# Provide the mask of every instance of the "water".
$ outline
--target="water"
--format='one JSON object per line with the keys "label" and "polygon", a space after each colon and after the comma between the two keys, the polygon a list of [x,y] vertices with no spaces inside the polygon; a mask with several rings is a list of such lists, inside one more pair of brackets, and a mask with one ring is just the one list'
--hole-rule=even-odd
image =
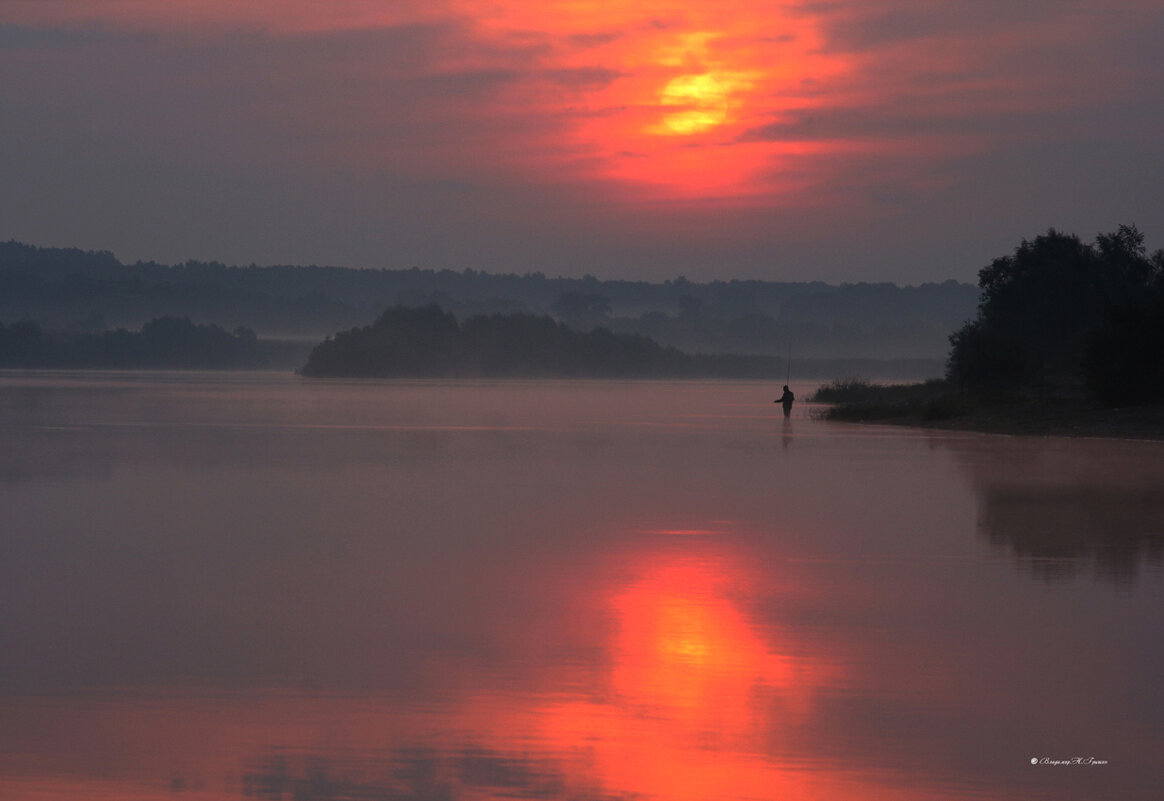
{"label": "water", "polygon": [[1148,443],[1009,438],[829,424],[812,419],[804,403],[784,422],[770,386],[757,383],[567,382],[317,382],[265,374],[2,373],[0,378],[0,797],[7,799],[971,799],[1157,799],[1164,740],[1164,569],[1164,445]]}

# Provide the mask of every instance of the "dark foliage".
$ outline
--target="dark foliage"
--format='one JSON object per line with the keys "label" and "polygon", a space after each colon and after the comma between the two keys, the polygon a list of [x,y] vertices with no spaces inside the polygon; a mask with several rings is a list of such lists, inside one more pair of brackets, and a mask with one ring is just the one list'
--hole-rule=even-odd
{"label": "dark foliage", "polygon": [[120,329],[98,332],[47,332],[34,323],[20,322],[7,326],[0,324],[0,367],[17,368],[179,368],[214,369],[261,366],[264,360],[272,355],[270,347],[259,342],[253,331],[241,327],[230,333],[216,325],[198,325],[185,318],[163,317],[147,323],[138,333]]}
{"label": "dark foliage", "polygon": [[1051,230],[1031,241],[1023,241],[1013,254],[996,259],[979,273],[982,295],[977,318],[950,336],[952,348],[947,370],[948,378],[967,389],[991,389],[1039,386],[1062,389],[1086,386],[1096,398],[1111,402],[1164,399],[1164,252],[1147,257],[1143,236],[1134,226],[1121,226],[1116,232],[1098,236],[1094,244],[1084,244],[1078,237]]}
{"label": "dark foliage", "polygon": [[825,419],[848,421],[870,421],[914,417],[926,421],[936,421],[956,417],[966,413],[965,399],[950,387],[947,381],[936,379],[914,384],[879,384],[860,378],[847,378],[830,382],[817,389],[809,398],[810,402],[837,404],[821,413]]}
{"label": "dark foliage", "polygon": [[584,333],[574,331],[550,318],[523,314],[474,316],[460,325],[452,314],[434,305],[419,309],[400,306],[385,311],[373,325],[338,333],[315,347],[301,371],[303,375],[321,377],[575,376],[580,377],[678,376],[693,374],[692,358],[672,348],[663,347],[645,337],[613,333],[603,328]]}
{"label": "dark foliage", "polygon": [[965,388],[990,389],[1018,386],[1033,380],[1038,374],[1033,355],[1023,345],[1022,340],[981,321],[976,319],[951,335],[950,340],[952,347],[947,369],[947,376]]}
{"label": "dark foliage", "polygon": [[571,327],[582,329],[604,323],[610,314],[611,307],[610,298],[601,294],[570,291],[561,294],[550,308],[554,315]]}
{"label": "dark foliage", "polygon": [[910,287],[865,283],[832,286],[819,282],[726,281],[696,282],[681,279],[659,282],[546,277],[543,273],[515,274],[423,269],[359,269],[307,266],[230,266],[211,261],[166,265],[149,262],[122,264],[111,253],[37,247],[0,241],[0,319],[34,319],[45,327],[62,329],[97,316],[110,326],[133,328],[159,316],[187,317],[231,329],[242,324],[268,335],[314,337],[365,323],[393,304],[419,307],[435,303],[464,319],[480,314],[548,313],[578,331],[603,326],[617,333],[639,334],[692,353],[737,353],[787,356],[789,343],[795,340],[797,358],[945,358],[947,333],[973,313],[979,290],[953,281]]}
{"label": "dark foliage", "polygon": [[1137,301],[1110,308],[1104,325],[1091,341],[1085,356],[1085,375],[1089,389],[1094,396],[1106,402],[1148,402],[1164,400],[1164,292],[1158,287]]}

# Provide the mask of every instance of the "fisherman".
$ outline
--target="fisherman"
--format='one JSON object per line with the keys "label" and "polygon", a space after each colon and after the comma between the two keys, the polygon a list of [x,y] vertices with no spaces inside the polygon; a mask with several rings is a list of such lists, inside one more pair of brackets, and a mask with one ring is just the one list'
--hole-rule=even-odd
{"label": "fisherman", "polygon": [[774,402],[782,404],[784,416],[789,419],[794,400],[794,396],[787,385],[783,385],[783,395]]}

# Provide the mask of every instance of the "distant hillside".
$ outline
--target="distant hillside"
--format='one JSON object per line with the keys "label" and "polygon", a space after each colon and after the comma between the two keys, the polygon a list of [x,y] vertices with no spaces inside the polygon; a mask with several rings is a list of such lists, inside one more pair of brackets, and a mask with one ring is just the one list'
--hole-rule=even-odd
{"label": "distant hillside", "polygon": [[818,282],[722,281],[699,283],[680,278],[662,283],[548,277],[540,272],[525,275],[404,269],[361,270],[338,267],[295,266],[241,267],[199,262],[168,266],[149,262],[122,264],[112,253],[36,247],[11,241],[0,245],[0,322],[33,321],[46,330],[98,331],[118,327],[135,327],[161,316],[185,317],[226,328],[249,327],[263,336],[318,338],[332,331],[367,324],[386,307],[439,305],[463,318],[479,314],[546,314],[580,332],[603,326],[616,333],[639,334],[689,352],[787,355],[789,348],[805,358],[944,359],[948,351],[947,336],[974,316],[979,290],[953,281],[902,288],[889,283],[830,285]]}

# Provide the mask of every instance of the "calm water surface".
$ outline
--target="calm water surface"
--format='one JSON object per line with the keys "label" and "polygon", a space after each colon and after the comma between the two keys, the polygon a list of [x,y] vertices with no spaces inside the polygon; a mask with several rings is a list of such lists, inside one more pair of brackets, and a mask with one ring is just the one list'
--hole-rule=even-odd
{"label": "calm water surface", "polygon": [[312,382],[289,376],[240,374],[0,373],[0,797],[7,799],[818,799],[1158,799],[1164,743],[1164,444],[943,434],[816,422],[803,403],[784,422],[769,384],[745,383],[567,382]]}

